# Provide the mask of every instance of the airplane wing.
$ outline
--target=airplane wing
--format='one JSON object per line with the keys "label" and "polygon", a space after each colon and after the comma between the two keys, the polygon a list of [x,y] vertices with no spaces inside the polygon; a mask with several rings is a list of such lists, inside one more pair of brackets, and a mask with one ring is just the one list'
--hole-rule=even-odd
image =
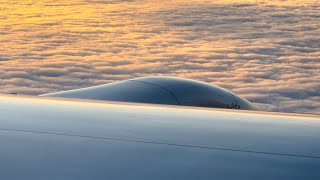
{"label": "airplane wing", "polygon": [[265,113],[256,111],[234,110],[178,106],[107,102],[87,100],[56,99],[48,97],[37,97],[1,95],[0,100],[0,177],[5,180],[26,179],[38,180],[55,179],[73,179],[77,180],[86,179],[178,179],[224,180],[235,179],[276,179],[287,180],[297,179],[320,180],[320,116],[316,115],[276,113]]}

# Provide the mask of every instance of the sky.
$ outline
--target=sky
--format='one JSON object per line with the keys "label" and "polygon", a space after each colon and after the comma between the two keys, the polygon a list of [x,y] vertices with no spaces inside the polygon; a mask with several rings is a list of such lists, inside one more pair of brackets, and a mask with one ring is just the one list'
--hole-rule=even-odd
{"label": "sky", "polygon": [[17,93],[34,95],[91,86],[144,76],[173,76],[198,80],[223,87],[249,100],[260,110],[288,112],[320,113],[320,2],[315,0],[160,0],[6,0],[0,0],[0,93]]}

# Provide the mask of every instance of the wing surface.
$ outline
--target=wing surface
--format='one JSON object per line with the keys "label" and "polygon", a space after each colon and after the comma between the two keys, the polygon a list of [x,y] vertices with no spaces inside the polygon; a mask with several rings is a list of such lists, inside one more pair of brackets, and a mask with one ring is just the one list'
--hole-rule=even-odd
{"label": "wing surface", "polygon": [[201,108],[189,108],[178,106],[150,105],[92,101],[85,101],[12,96],[0,96],[0,179],[214,179],[320,179],[320,123],[319,116],[315,115],[284,114],[276,113],[264,113],[253,111],[241,111]]}

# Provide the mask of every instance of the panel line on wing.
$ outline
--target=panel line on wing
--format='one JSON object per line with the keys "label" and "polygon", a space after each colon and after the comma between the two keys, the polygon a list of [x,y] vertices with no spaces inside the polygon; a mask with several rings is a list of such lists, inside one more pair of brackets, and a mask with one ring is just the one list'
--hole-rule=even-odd
{"label": "panel line on wing", "polygon": [[299,154],[289,154],[283,153],[267,152],[259,151],[247,150],[243,150],[228,148],[217,147],[203,146],[194,145],[182,144],[171,143],[161,142],[151,141],[139,140],[127,139],[108,137],[104,137],[85,135],[72,134],[64,133],[48,132],[42,131],[24,130],[14,129],[4,128],[0,128],[0,131],[10,131],[26,133],[44,134],[49,135],[65,136],[74,137],[87,138],[96,139],[107,140],[118,141],[129,142],[140,143],[149,144],[164,145],[181,147],[196,148],[212,150],[217,150],[235,152],[247,153],[268,155],[294,157],[305,158],[320,159],[320,156],[305,155]]}

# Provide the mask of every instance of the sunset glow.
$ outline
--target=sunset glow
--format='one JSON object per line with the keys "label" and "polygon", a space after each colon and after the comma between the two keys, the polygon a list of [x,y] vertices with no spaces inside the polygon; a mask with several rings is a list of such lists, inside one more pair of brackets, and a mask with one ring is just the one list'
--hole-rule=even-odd
{"label": "sunset glow", "polygon": [[0,79],[1,93],[17,92],[24,94],[38,94],[90,86],[142,76],[157,75],[175,76],[202,80],[228,89],[246,98],[262,109],[272,111],[309,112],[320,113],[320,4],[318,0],[222,0],[218,1],[204,0],[166,0],[162,1],[124,0],[40,0],[0,0]]}

